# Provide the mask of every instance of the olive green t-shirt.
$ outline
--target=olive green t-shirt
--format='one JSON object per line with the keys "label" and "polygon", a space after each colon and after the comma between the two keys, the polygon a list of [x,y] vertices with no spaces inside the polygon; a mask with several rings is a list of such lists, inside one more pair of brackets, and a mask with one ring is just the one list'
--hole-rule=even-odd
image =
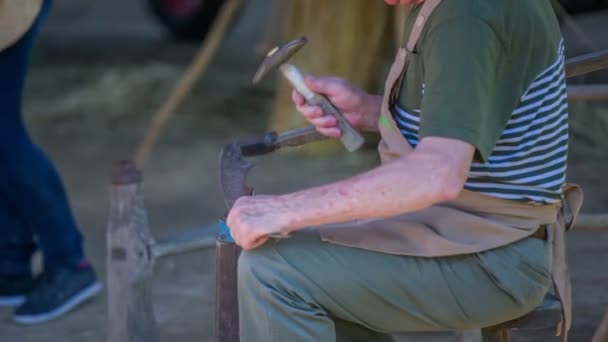
{"label": "olive green t-shirt", "polygon": [[[472,144],[476,149],[476,155],[465,188],[503,198],[538,203],[557,202],[564,182],[567,145],[567,107],[564,68],[563,43],[559,27],[549,0],[444,0],[430,17],[423,31],[416,50],[411,53],[411,60],[394,113],[397,124],[406,138],[414,147],[423,137],[434,136],[458,139]],[[411,12],[406,33],[407,37],[421,5],[417,5]]]}

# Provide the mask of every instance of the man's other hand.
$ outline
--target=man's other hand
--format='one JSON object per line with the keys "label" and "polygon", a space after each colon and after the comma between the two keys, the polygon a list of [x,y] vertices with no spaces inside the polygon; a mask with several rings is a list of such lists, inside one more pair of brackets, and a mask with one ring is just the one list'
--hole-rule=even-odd
{"label": "man's other hand", "polygon": [[227,224],[237,245],[246,250],[254,249],[262,245],[269,239],[271,235],[287,235],[287,230],[293,223],[293,214],[285,201],[279,196],[247,196],[237,200],[229,214],[227,220]]}

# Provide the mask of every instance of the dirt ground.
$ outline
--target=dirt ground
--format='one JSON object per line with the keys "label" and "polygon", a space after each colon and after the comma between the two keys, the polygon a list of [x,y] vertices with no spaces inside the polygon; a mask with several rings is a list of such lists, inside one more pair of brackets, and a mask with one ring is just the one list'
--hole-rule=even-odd
{"label": "dirt ground", "polygon": [[[109,206],[108,180],[113,162],[131,154],[150,117],[192,56],[196,47],[170,39],[148,14],[142,0],[123,1],[115,0],[98,1],[59,0],[38,42],[26,96],[26,117],[32,134],[51,156],[64,178],[75,214],[85,236],[87,253],[103,280],[105,272],[105,231]],[[269,1],[251,0],[214,62],[175,117],[145,170],[146,204],[154,233],[158,236],[177,230],[201,226],[216,220],[224,211],[217,183],[216,160],[221,146],[231,140],[264,132],[273,92],[271,81],[254,88],[248,82],[258,63],[254,52]],[[155,310],[164,342],[211,341],[214,270],[214,250],[204,251],[162,260],[157,264],[153,293]],[[608,304],[607,232],[574,232],[569,235],[569,255],[574,287],[575,318],[570,341],[588,341]],[[605,133],[608,129],[608,107],[604,105],[575,105],[572,109],[573,139],[568,180],[582,184],[588,193],[584,212],[599,212],[608,210],[608,188],[600,178],[608,173]],[[373,151],[355,154],[342,153],[335,157],[306,158],[300,155],[285,154],[267,157],[252,176],[259,193],[278,193],[335,180],[371,167],[377,161]],[[96,342],[105,340],[106,297],[102,296],[60,320],[36,327],[14,326],[8,310],[0,311],[0,342]],[[606,14],[581,18],[581,26],[592,34],[595,47],[607,48]],[[570,55],[585,51],[574,34],[566,33]],[[418,335],[409,340],[431,340]]]}

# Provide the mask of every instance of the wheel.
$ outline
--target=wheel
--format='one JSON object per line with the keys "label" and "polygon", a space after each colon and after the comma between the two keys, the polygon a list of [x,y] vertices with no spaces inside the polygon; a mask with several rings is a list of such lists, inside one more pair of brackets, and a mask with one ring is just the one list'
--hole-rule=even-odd
{"label": "wheel", "polygon": [[205,37],[224,0],[147,0],[151,10],[158,19],[175,37],[184,39],[201,40]]}

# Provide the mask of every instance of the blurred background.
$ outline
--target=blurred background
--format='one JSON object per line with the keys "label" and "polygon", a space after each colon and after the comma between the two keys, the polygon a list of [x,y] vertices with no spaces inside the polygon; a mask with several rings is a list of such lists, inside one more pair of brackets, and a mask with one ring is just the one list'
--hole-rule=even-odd
{"label": "blurred background", "polygon": [[[31,133],[56,164],[66,184],[77,220],[85,235],[87,252],[103,279],[105,271],[105,231],[109,206],[109,176],[115,161],[131,156],[149,125],[152,116],[175,86],[200,46],[223,1],[219,0],[109,0],[101,1],[57,0],[36,44],[25,100],[26,119]],[[261,134],[269,129],[283,130],[303,124],[285,96],[292,90],[284,83],[271,78],[254,87],[250,81],[266,51],[279,41],[307,34],[311,42],[296,59],[303,69],[316,74],[338,74],[371,91],[379,91],[391,54],[400,39],[399,25],[405,13],[391,10],[380,1],[360,0],[323,1],[318,0],[245,0],[211,63],[169,123],[144,170],[146,206],[155,235],[215,222],[225,211],[217,183],[217,156],[222,146],[232,140]],[[162,260],[156,266],[153,294],[157,318],[165,341],[211,341],[214,294],[214,250],[208,250]],[[372,167],[377,161],[373,148],[352,155],[331,144],[318,145],[301,153],[282,153],[260,159],[252,178],[258,193],[281,193],[336,180]],[[568,181],[580,183],[586,191],[585,213],[608,212],[608,108],[608,101],[577,101],[571,103],[571,145]],[[608,229],[604,231],[580,231],[569,234],[569,257],[574,286],[575,319],[570,341],[589,341],[608,306]],[[14,326],[9,311],[0,311],[1,341],[80,341],[105,341],[106,297],[101,297],[60,320],[36,327]],[[608,1],[561,1],[569,19],[562,19],[568,57],[608,47]],[[608,84],[608,71],[572,79],[570,84]],[[317,11],[324,6],[323,16]]]}

